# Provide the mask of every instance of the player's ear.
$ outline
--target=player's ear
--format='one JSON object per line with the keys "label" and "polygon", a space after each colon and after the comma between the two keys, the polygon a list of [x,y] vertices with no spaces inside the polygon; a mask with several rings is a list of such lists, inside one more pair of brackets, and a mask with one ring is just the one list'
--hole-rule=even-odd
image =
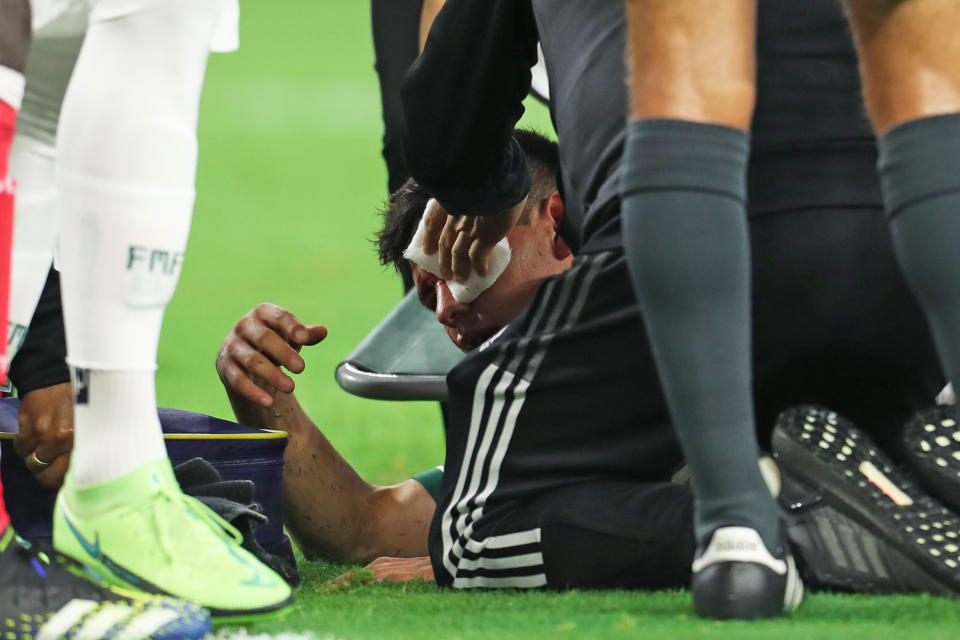
{"label": "player's ear", "polygon": [[553,255],[556,260],[564,260],[571,256],[572,252],[567,245],[559,233],[560,225],[564,215],[564,207],[563,202],[558,191],[554,191],[543,203],[544,209],[552,224],[553,239],[552,241]]}

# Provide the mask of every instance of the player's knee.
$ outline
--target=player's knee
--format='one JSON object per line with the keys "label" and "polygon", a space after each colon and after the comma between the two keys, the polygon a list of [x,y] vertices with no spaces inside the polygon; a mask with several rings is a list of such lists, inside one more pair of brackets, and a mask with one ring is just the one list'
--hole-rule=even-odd
{"label": "player's knee", "polygon": [[942,6],[938,3],[912,1],[878,2],[871,0],[847,0],[847,6],[859,53],[866,107],[876,133],[882,135],[892,128],[908,121],[930,116],[960,112],[960,68],[956,63],[955,48],[950,45],[955,39],[955,25],[960,18],[960,5]]}

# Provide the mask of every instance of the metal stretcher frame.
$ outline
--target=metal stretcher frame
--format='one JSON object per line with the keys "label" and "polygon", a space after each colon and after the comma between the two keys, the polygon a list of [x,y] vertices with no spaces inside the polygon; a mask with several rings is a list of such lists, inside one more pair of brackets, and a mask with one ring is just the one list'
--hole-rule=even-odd
{"label": "metal stretcher frame", "polygon": [[465,355],[452,344],[434,315],[419,303],[415,291],[411,291],[386,316],[336,369],[336,381],[346,391],[360,397],[383,400],[412,400],[443,401],[447,399],[446,375]]}

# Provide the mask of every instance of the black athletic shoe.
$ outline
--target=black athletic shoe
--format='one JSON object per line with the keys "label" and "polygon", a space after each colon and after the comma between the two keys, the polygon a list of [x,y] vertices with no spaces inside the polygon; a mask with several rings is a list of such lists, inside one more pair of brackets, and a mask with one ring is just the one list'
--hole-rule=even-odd
{"label": "black athletic shoe", "polygon": [[205,637],[212,630],[209,614],[201,607],[169,598],[123,593],[102,587],[73,573],[74,567],[54,553],[44,553],[19,538],[9,525],[0,537],[0,636],[5,640],[50,640],[68,638],[88,638],[92,640],[106,640],[124,638],[150,638],[156,640],[193,640]]}
{"label": "black athletic shoe", "polygon": [[757,532],[748,527],[723,527],[715,531],[706,549],[698,552],[694,561],[691,588],[695,613],[701,617],[719,619],[753,619],[775,617],[798,607],[803,598],[803,584],[791,553],[786,553],[782,559],[775,558],[768,550]]}
{"label": "black athletic shoe", "polygon": [[960,426],[957,421],[957,406],[939,406],[919,413],[904,426],[903,439],[911,470],[915,472],[925,489],[955,511],[960,512]]}
{"label": "black athletic shoe", "polygon": [[926,592],[941,595],[960,594],[960,518],[920,489],[908,475],[898,469],[867,437],[843,417],[827,409],[807,406],[788,410],[779,416],[772,437],[773,450],[784,480],[784,495],[781,500],[794,500],[787,510],[787,533],[801,561],[806,582],[821,588],[878,592]]}

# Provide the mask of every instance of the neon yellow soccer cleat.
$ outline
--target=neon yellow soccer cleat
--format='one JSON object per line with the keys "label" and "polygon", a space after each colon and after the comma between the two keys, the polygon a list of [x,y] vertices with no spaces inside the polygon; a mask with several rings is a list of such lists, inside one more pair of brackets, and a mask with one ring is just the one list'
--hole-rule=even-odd
{"label": "neon yellow soccer cleat", "polygon": [[292,590],[281,578],[239,545],[240,533],[198,501],[183,494],[175,480],[169,460],[165,459],[144,466],[122,477],[90,487],[75,487],[69,474],[57,499],[54,516],[54,545],[57,550],[100,573],[113,585],[151,593],[166,594],[199,604],[209,609],[216,622],[235,621],[279,613],[292,603]]}

